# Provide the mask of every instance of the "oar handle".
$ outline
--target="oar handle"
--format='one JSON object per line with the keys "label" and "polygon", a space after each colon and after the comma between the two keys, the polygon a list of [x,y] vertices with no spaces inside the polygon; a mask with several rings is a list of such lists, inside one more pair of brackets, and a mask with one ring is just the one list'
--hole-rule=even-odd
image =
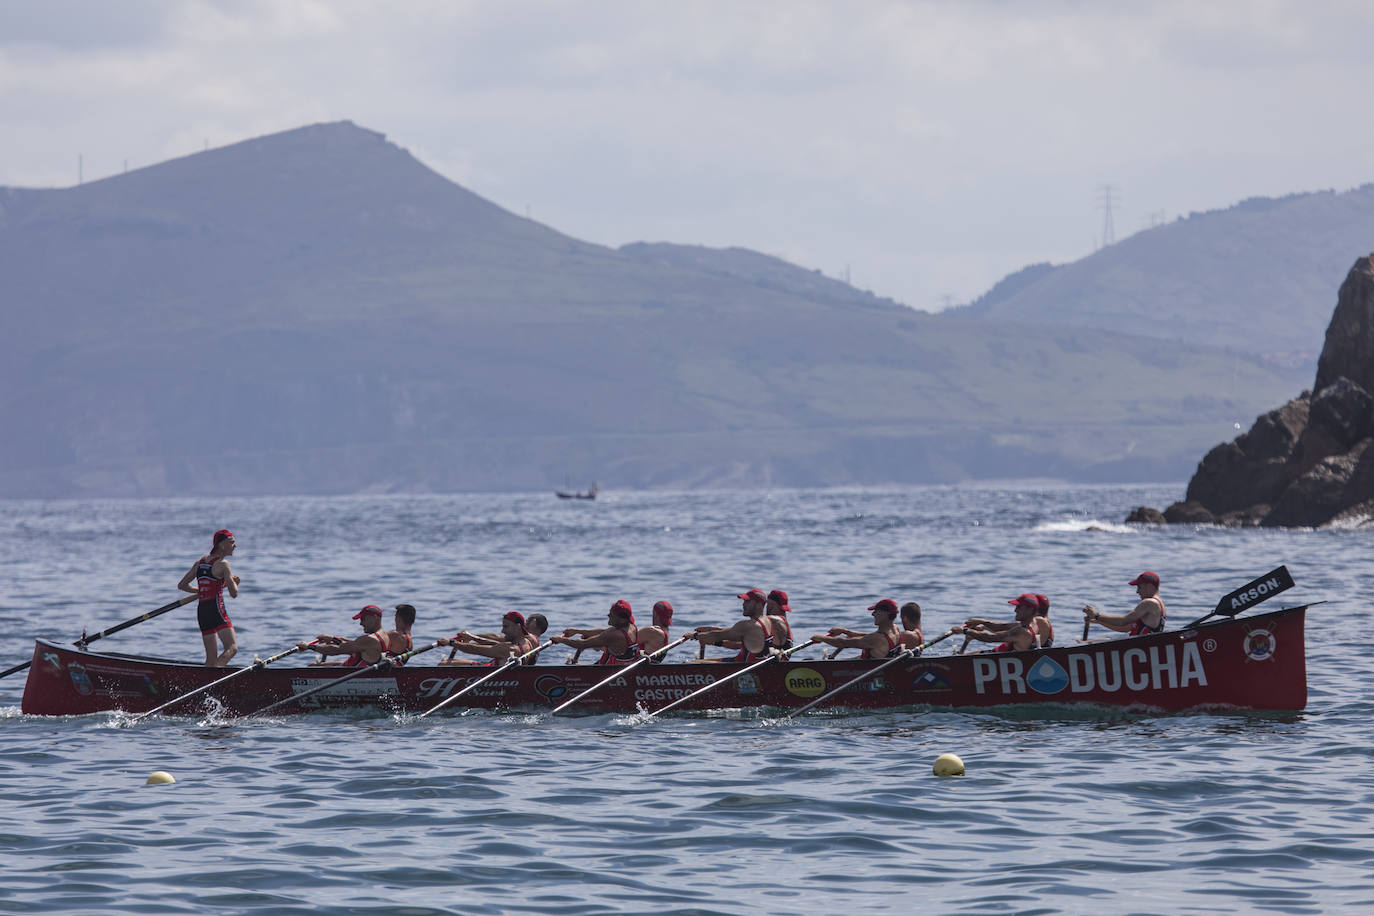
{"label": "oar handle", "polygon": [[83,649],[90,643],[128,628],[183,606],[198,599],[198,594],[188,594],[177,600],[158,608],[89,636],[83,634],[82,638],[73,644]]}

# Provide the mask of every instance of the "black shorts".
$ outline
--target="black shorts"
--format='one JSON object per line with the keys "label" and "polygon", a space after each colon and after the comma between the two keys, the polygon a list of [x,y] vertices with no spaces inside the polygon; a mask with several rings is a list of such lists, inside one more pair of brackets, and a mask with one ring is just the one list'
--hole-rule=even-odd
{"label": "black shorts", "polygon": [[213,634],[225,629],[229,629],[233,626],[221,599],[199,600],[197,614],[199,628],[202,634]]}

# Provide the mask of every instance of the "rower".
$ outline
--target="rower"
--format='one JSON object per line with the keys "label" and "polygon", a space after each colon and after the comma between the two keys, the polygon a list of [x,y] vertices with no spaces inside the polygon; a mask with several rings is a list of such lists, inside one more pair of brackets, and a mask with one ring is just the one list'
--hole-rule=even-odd
{"label": "rower", "polygon": [[872,612],[875,628],[874,632],[862,633],[836,626],[826,634],[818,634],[812,637],[813,641],[841,648],[858,648],[862,650],[860,659],[891,658],[904,650],[900,642],[900,634],[895,625],[899,612],[898,606],[894,600],[885,597],[867,609]]}
{"label": "rower", "polygon": [[[739,662],[751,662],[761,660],[772,654],[773,647],[772,638],[774,633],[770,619],[766,613],[768,597],[759,589],[755,588],[736,596],[743,601],[742,610],[743,618],[730,627],[724,628],[709,626],[696,628],[689,636],[703,645],[718,645],[738,649],[738,654],[729,660]],[[719,662],[725,659],[712,659]]]}
{"label": "rower", "polygon": [[387,632],[388,654],[400,654],[411,651],[413,647],[411,631],[417,615],[416,609],[411,604],[397,604],[394,612],[393,629]]}
{"label": "rower", "polygon": [[[1046,610],[1041,610],[1043,596],[1029,593],[1024,593],[1015,599],[1010,599],[1008,603],[1016,606],[1015,619],[1011,621],[997,621],[981,618],[968,618],[962,626],[960,632],[980,631],[995,637],[1003,636],[1019,628],[1028,629],[1033,643],[1027,648],[1046,648],[1053,642],[1053,631],[1047,617],[1048,598],[1043,599]],[[968,634],[966,641],[979,638]],[[981,641],[999,641],[994,638]]]}
{"label": "rower", "polygon": [[638,643],[640,652],[646,654],[655,652],[667,644],[670,638],[670,628],[674,611],[672,604],[666,600],[660,600],[654,604],[652,612],[652,625],[638,629]]}
{"label": "rower", "polygon": [[899,633],[899,643],[903,648],[915,649],[923,644],[923,637],[921,629],[921,606],[915,601],[903,604],[900,609],[901,629]]}
{"label": "rower", "polygon": [[321,660],[314,665],[339,665],[349,667],[358,667],[378,663],[390,650],[391,645],[388,633],[382,629],[383,612],[379,606],[369,604],[351,618],[359,621],[364,632],[359,637],[350,640],[337,636],[322,634],[312,643],[298,643],[298,648],[318,652],[321,656],[340,655],[348,656],[342,661],[328,662]]}
{"label": "rower", "polygon": [[1010,623],[986,620],[981,618],[970,618],[963,624],[952,627],[950,633],[962,633],[967,640],[1000,643],[992,651],[997,652],[1030,650],[1038,647],[1038,628],[1035,622],[1039,604],[1034,594],[1025,593],[1008,601],[1015,606],[1016,621]]}
{"label": "rower", "polygon": [[789,599],[786,592],[779,589],[774,589],[768,593],[766,612],[769,618],[771,629],[774,635],[773,640],[773,647],[779,650],[785,650],[793,648],[792,632],[789,619],[786,615],[790,613]]}
{"label": "rower", "polygon": [[493,639],[461,630],[455,637],[443,638],[436,641],[439,645],[453,647],[461,652],[490,659],[486,662],[450,658],[440,661],[440,665],[501,665],[514,655],[521,655],[530,650],[523,648],[528,644],[529,634],[525,618],[521,613],[511,610],[503,615],[501,623],[501,638]]}
{"label": "rower", "polygon": [[1135,586],[1140,600],[1133,610],[1123,615],[1105,615],[1098,613],[1092,605],[1086,605],[1082,610],[1087,621],[1132,636],[1163,632],[1167,611],[1159,595],[1160,579],[1156,572],[1145,571],[1127,584]]}
{"label": "rower", "polygon": [[638,629],[635,624],[630,604],[623,598],[613,604],[608,613],[608,627],[597,630],[567,628],[563,635],[551,637],[550,642],[569,646],[575,649],[602,648],[602,653],[596,664],[601,665],[623,665],[637,660],[640,656]]}
{"label": "rower", "polygon": [[[209,667],[224,667],[237,651],[235,632],[224,602],[223,592],[227,589],[232,599],[238,595],[239,577],[233,574],[228,561],[236,546],[234,535],[226,528],[215,532],[212,539],[212,551],[198,560],[179,581],[178,589],[199,596],[197,616],[206,656],[205,665]],[[223,645],[223,651],[216,654],[216,639]]]}
{"label": "rower", "polygon": [[1040,648],[1050,648],[1053,644],[1053,626],[1049,619],[1050,601],[1046,595],[1037,593],[1035,597],[1037,601],[1036,623],[1038,628],[1037,634],[1040,644]]}

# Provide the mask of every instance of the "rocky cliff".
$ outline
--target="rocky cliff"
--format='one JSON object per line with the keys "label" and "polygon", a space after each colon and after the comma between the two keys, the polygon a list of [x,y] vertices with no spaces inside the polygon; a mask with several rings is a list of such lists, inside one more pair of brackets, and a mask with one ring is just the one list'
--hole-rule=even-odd
{"label": "rocky cliff", "polygon": [[1362,522],[1374,517],[1374,393],[1374,255],[1358,259],[1340,288],[1337,305],[1326,333],[1314,386],[1280,408],[1260,416],[1250,430],[1229,443],[1216,446],[1202,460],[1188,486],[1185,499],[1160,513],[1141,506],[1127,520],[1143,522],[1217,523],[1234,526],[1290,527]]}

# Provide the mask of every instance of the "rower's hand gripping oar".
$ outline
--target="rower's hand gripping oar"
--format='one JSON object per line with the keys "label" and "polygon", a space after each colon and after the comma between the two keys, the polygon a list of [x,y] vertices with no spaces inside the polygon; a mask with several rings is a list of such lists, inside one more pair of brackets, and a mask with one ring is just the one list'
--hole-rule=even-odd
{"label": "rower's hand gripping oar", "polygon": [[953,635],[953,631],[949,631],[912,649],[905,649],[897,655],[879,665],[821,696],[815,700],[795,710],[789,712],[782,718],[790,718],[811,709],[852,686],[870,678],[883,669],[902,660],[920,656],[925,649]]}
{"label": "rower's hand gripping oar", "polygon": [[278,708],[292,704],[330,688],[366,674],[404,664],[412,658],[422,653],[440,647],[442,643],[436,642],[430,644],[397,656],[385,656],[378,662],[355,670],[340,677],[331,679],[323,684],[279,701],[245,715],[245,718],[262,715]]}
{"label": "rower's hand gripping oar", "polygon": [[311,647],[298,645],[265,659],[255,659],[253,663],[231,673],[208,684],[185,693],[153,709],[137,715],[130,720],[131,724],[164,711],[169,708],[208,691],[238,677],[261,669],[272,663]]}
{"label": "rower's hand gripping oar", "polygon": [[746,673],[769,663],[786,659],[790,654],[815,644],[814,639],[807,642],[782,651],[747,666],[723,678],[714,681],[658,709],[648,713],[648,717],[651,718],[676,707],[701,694],[729,682]]}
{"label": "rower's hand gripping oar", "polygon": [[632,663],[618,668],[615,673],[583,691],[552,710],[550,715],[556,715],[575,703],[591,695],[602,687],[623,676],[636,667],[652,660],[654,656],[663,656],[670,650],[692,639],[690,635],[644,655]]}
{"label": "rower's hand gripping oar", "polygon": [[[72,644],[83,650],[90,643],[183,606],[198,598],[197,594],[189,594],[173,602],[111,627],[96,634],[88,636],[83,633],[82,637]],[[32,665],[32,658],[30,660],[0,672],[0,679],[26,669]]]}
{"label": "rower's hand gripping oar", "polygon": [[513,656],[492,671],[460,690],[454,693],[420,714],[419,718],[426,717],[459,698],[498,674],[513,666],[521,664],[525,660],[533,657],[555,643],[548,642],[541,645],[519,656]]}

